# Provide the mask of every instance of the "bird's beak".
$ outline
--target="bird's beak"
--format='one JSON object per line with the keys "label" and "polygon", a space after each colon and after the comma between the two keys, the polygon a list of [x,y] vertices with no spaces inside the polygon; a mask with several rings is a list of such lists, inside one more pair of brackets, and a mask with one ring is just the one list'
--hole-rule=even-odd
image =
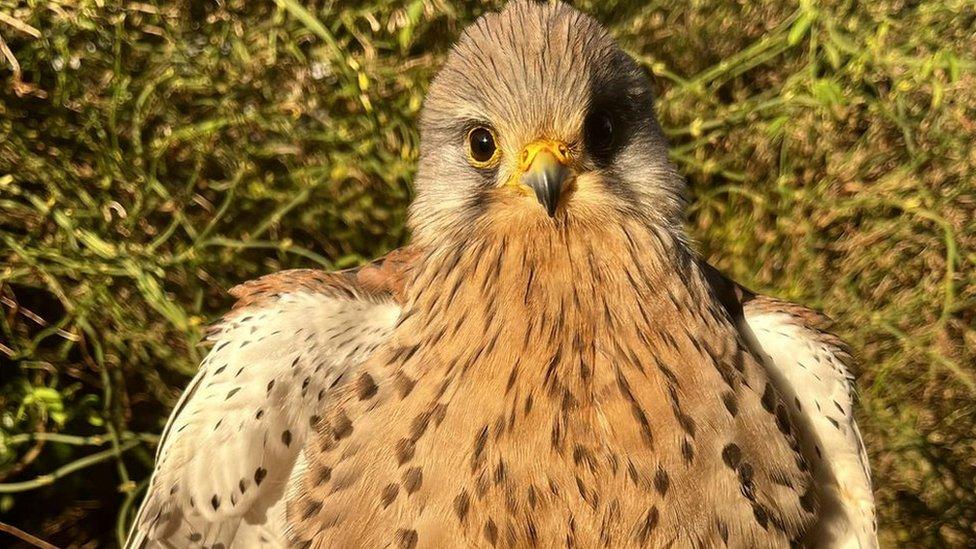
{"label": "bird's beak", "polygon": [[524,148],[520,158],[519,172],[521,173],[521,183],[533,190],[537,199],[545,208],[550,217],[554,216],[558,206],[560,198],[566,189],[566,184],[572,172],[569,166],[569,147],[564,143],[551,140],[537,140]]}

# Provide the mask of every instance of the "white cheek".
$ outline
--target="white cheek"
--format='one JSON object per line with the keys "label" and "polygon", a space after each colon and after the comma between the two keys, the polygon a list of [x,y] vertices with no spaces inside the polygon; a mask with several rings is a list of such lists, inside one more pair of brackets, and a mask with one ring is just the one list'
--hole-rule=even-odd
{"label": "white cheek", "polygon": [[591,171],[577,176],[574,192],[570,195],[568,207],[580,215],[603,217],[609,215],[625,205],[620,197],[609,189],[609,185],[627,185],[627,182],[616,182],[610,179],[611,175]]}

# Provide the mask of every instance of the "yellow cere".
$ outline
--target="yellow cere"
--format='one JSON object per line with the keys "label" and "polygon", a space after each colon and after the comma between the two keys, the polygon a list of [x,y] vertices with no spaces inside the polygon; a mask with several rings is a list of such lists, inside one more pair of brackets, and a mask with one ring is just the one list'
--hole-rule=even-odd
{"label": "yellow cere", "polygon": [[531,189],[522,183],[522,176],[531,169],[533,163],[540,152],[546,151],[553,155],[560,164],[569,165],[571,160],[569,146],[564,142],[551,139],[540,139],[530,143],[524,147],[520,155],[518,168],[515,172],[504,185],[518,190],[527,195],[532,193]]}
{"label": "yellow cere", "polygon": [[561,164],[566,165],[569,163],[569,148],[564,142],[550,139],[540,139],[529,144],[524,148],[520,156],[519,171],[524,174],[529,169],[539,152],[543,150],[549,151]]}

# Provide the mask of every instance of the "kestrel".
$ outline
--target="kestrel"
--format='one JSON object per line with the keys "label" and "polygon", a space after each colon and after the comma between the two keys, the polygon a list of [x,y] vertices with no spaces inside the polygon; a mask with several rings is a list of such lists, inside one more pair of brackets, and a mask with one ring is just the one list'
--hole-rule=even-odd
{"label": "kestrel", "polygon": [[683,227],[685,184],[668,159],[666,143],[654,113],[651,89],[639,67],[595,20],[563,4],[515,1],[469,26],[430,87],[421,119],[421,153],[409,221],[413,240],[408,247],[358,271],[293,270],[273,274],[233,289],[238,304],[214,327],[213,346],[165,427],[154,473],[127,546],[224,547],[502,547],[877,546],[868,460],[854,419],[850,353],[840,339],[818,328],[824,317],[798,305],[751,293],[718,273],[695,254]]}

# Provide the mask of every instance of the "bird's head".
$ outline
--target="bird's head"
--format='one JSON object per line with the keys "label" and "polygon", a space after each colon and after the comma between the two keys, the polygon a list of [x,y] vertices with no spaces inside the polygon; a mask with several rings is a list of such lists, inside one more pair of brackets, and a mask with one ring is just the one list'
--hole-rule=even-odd
{"label": "bird's head", "polygon": [[421,118],[421,156],[411,220],[415,240],[423,241],[464,233],[465,228],[488,222],[518,230],[550,231],[562,227],[619,223],[625,215],[670,228],[681,226],[684,184],[667,158],[666,143],[655,117],[652,94],[646,76],[597,21],[565,4],[515,0],[501,12],[484,15],[466,30],[430,87]]}

